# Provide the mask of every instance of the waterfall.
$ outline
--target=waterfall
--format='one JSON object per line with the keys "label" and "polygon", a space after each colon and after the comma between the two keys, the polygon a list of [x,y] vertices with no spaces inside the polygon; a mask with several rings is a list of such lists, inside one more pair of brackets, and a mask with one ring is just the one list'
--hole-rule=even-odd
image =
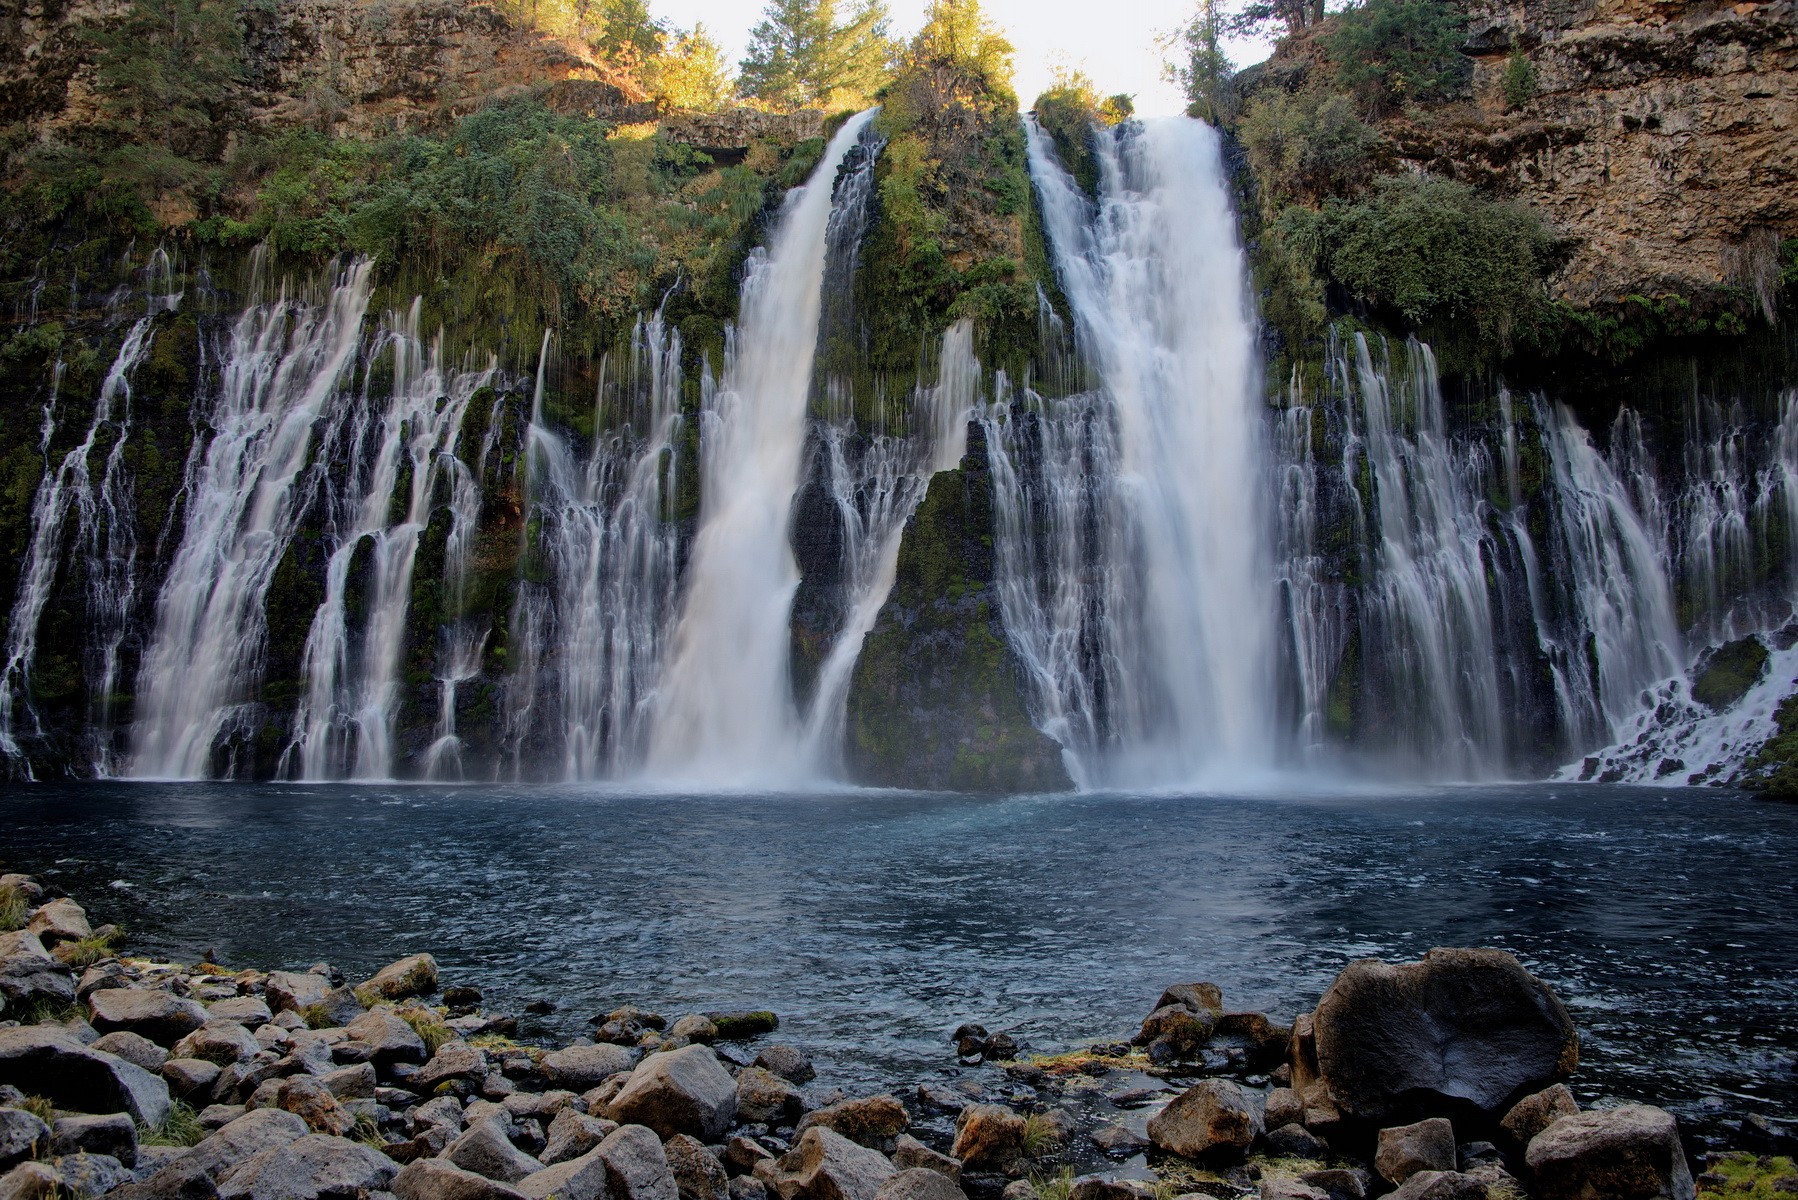
{"label": "waterfall", "polygon": [[281,294],[266,302],[255,296],[231,327],[218,394],[201,420],[210,431],[204,453],[191,459],[184,485],[189,515],[157,605],[154,631],[141,669],[132,774],[151,778],[203,778],[215,773],[215,758],[227,737],[255,733],[255,706],[267,636],[266,606],[273,577],[297,530],[315,430],[333,403],[358,346],[371,288],[370,264],[364,259],[344,270],[325,299],[315,303]]}
{"label": "waterfall", "polygon": [[[1217,133],[1200,122],[1177,117],[1095,134],[1102,188],[1096,207],[1079,191],[1033,123],[1027,126],[1029,159],[1059,280],[1073,312],[1075,343],[1098,377],[1099,391],[1052,402],[1025,395],[1021,420],[997,419],[998,459],[1029,448],[1043,494],[1000,500],[1007,545],[999,554],[1008,630],[1032,680],[1038,720],[1074,754],[1081,782],[1183,782],[1205,773],[1268,766],[1276,744],[1271,532],[1265,502],[1269,488],[1254,322]],[[1025,548],[1028,507],[1049,518],[1044,548]],[[1047,610],[1019,627],[1009,620],[1031,606],[1027,593]],[[1022,477],[1009,465],[994,474],[1003,489]]]}
{"label": "waterfall", "polygon": [[789,671],[791,601],[800,580],[787,535],[793,499],[799,485],[812,371],[817,347],[827,235],[838,171],[874,116],[872,110],[854,117],[837,132],[809,181],[788,195],[771,245],[746,263],[738,329],[728,343],[723,376],[700,415],[701,515],[650,742],[648,765],[654,775],[728,785],[762,777],[786,782],[804,776]]}
{"label": "waterfall", "polygon": [[[407,622],[415,562],[444,462],[453,457],[470,398],[494,376],[494,363],[482,369],[449,369],[443,365],[441,333],[427,348],[419,333],[420,302],[415,300],[406,315],[391,314],[369,360],[391,352],[392,376],[384,408],[369,394],[374,372],[366,374],[364,389],[348,418],[332,427],[321,450],[327,460],[347,464],[350,473],[327,507],[338,538],[327,564],[325,598],[312,621],[301,665],[308,686],[295,717],[295,736],[285,755],[302,779],[393,777],[400,659],[407,642]],[[366,619],[359,629],[352,629],[351,586],[361,586]],[[360,562],[367,579],[351,578]]]}
{"label": "waterfall", "polygon": [[[136,514],[126,451],[132,424],[131,378],[152,344],[155,317],[177,309],[182,295],[173,290],[173,270],[167,254],[160,248],[153,253],[144,273],[147,311],[132,323],[103,379],[84,438],[47,471],[34,497],[31,518],[32,537],[22,567],[19,588],[7,627],[5,666],[0,671],[0,750],[31,774],[18,739],[16,720],[21,701],[34,735],[42,731],[31,702],[31,675],[36,661],[40,625],[63,562],[65,538],[78,563],[84,593],[87,636],[83,647],[90,697],[88,767],[100,777],[115,771],[112,730],[114,697],[119,689],[122,651],[136,597],[137,567]],[[61,382],[61,362],[52,372],[51,393],[43,412],[38,446],[47,457],[55,429],[56,394]],[[94,455],[104,450],[104,458],[96,479]],[[66,538],[71,515],[75,524],[72,538]]]}

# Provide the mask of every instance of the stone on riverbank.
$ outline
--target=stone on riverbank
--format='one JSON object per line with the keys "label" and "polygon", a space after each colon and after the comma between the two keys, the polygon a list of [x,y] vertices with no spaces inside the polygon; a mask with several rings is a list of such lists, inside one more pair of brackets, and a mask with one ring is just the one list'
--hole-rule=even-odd
{"label": "stone on riverbank", "polygon": [[619,1123],[644,1125],[665,1138],[678,1133],[687,1133],[709,1142],[718,1140],[728,1129],[737,1111],[737,1084],[721,1066],[714,1051],[709,1046],[693,1045],[651,1056],[638,1065],[623,1088],[609,1106],[606,1115]]}
{"label": "stone on riverbank", "polygon": [[519,1182],[518,1191],[536,1200],[607,1200],[609,1187],[609,1168],[605,1159],[594,1151],[538,1171]]}
{"label": "stone on riverbank", "polygon": [[124,1031],[104,1034],[91,1044],[91,1048],[106,1053],[113,1054],[150,1072],[158,1073],[171,1056],[168,1051],[140,1035]]}
{"label": "stone on riverbank", "polygon": [[992,1171],[1012,1175],[1021,1174],[1025,1155],[1025,1120],[1007,1107],[985,1104],[970,1104],[958,1115],[952,1153],[968,1171]]}
{"label": "stone on riverbank", "polygon": [[698,1140],[684,1134],[678,1134],[665,1140],[663,1149],[676,1183],[681,1200],[728,1200],[728,1176],[722,1163]]}
{"label": "stone on riverbank", "polygon": [[448,1146],[442,1156],[457,1166],[485,1177],[510,1184],[515,1183],[541,1170],[544,1164],[515,1147],[507,1137],[500,1123],[493,1121],[479,1121]]}
{"label": "stone on riverbank", "polygon": [[308,972],[275,971],[269,974],[265,983],[265,995],[270,1006],[276,1011],[299,1011],[322,1000],[331,989],[330,980],[324,976]]}
{"label": "stone on riverbank", "polygon": [[6,1108],[0,1110],[0,1170],[4,1170],[25,1159],[34,1157],[50,1144],[51,1130],[37,1115],[20,1109]]}
{"label": "stone on riverbank", "polygon": [[182,1038],[204,1026],[208,1019],[206,1009],[197,1002],[162,991],[137,988],[107,988],[91,992],[87,998],[91,1023],[102,1034],[118,1031],[135,1033],[161,1046],[170,1047]]}
{"label": "stone on riverbank", "polygon": [[877,1200],[881,1187],[898,1172],[885,1156],[824,1127],[813,1127],[800,1136],[792,1151],[779,1159],[756,1164],[755,1177],[782,1200]]}
{"label": "stone on riverbank", "polygon": [[624,1124],[608,1136],[594,1152],[608,1165],[608,1185],[615,1200],[678,1200],[678,1189],[660,1139],[652,1129],[639,1124]]}
{"label": "stone on riverbank", "polygon": [[73,971],[51,955],[34,935],[22,930],[9,933],[0,933],[0,998],[8,1009],[16,1010],[38,1002],[65,1004],[77,998],[77,986]]}
{"label": "stone on riverbank", "polygon": [[26,926],[26,932],[33,934],[45,948],[52,948],[60,943],[79,941],[92,937],[93,933],[84,910],[71,899],[59,898],[44,904],[32,916]]}
{"label": "stone on riverbank", "polygon": [[544,1055],[541,1066],[545,1078],[552,1086],[582,1093],[597,1086],[615,1074],[630,1071],[637,1065],[637,1056],[632,1051],[616,1045],[602,1043],[590,1045],[575,1045]]}
{"label": "stone on riverbank", "polygon": [[57,1118],[51,1130],[51,1151],[58,1156],[85,1152],[110,1156],[125,1166],[135,1166],[138,1154],[138,1133],[136,1124],[129,1115],[122,1112],[102,1115],[78,1115]]}
{"label": "stone on riverbank", "polygon": [[966,1195],[957,1184],[941,1173],[927,1168],[910,1168],[899,1171],[885,1182],[876,1194],[876,1200],[967,1200]]}
{"label": "stone on riverbank", "polygon": [[619,1127],[616,1123],[578,1112],[571,1108],[564,1108],[555,1114],[547,1128],[545,1149],[538,1157],[545,1164],[554,1165],[582,1156],[599,1146],[602,1141]]}
{"label": "stone on riverbank", "polygon": [[1239,1084],[1226,1080],[1208,1079],[1188,1089],[1148,1122],[1148,1136],[1157,1147],[1192,1160],[1240,1161],[1264,1130],[1261,1110]]}
{"label": "stone on riverbank", "polygon": [[1562,1117],[1576,1114],[1580,1110],[1571,1091],[1565,1084],[1557,1084],[1551,1087],[1524,1097],[1505,1114],[1500,1123],[1501,1130],[1511,1138],[1515,1147],[1521,1151],[1540,1133]]}
{"label": "stone on riverbank", "polygon": [[1593,1196],[1613,1200],[1693,1200],[1695,1188],[1672,1114],[1647,1105],[1627,1105],[1615,1109],[1578,1113],[1560,1118],[1530,1141],[1525,1158],[1530,1173],[1532,1194],[1540,1200],[1590,1200]]}
{"label": "stone on riverbank", "polygon": [[800,1090],[786,1079],[764,1068],[752,1066],[739,1071],[736,1082],[738,1115],[740,1119],[776,1127],[794,1125],[804,1115],[804,1101]]}
{"label": "stone on riverbank", "polygon": [[432,955],[424,953],[407,956],[383,968],[355,989],[359,998],[371,1003],[378,999],[397,1001],[416,996],[428,995],[438,989],[438,969],[436,961]]}
{"label": "stone on riverbank", "polygon": [[242,1024],[226,1019],[213,1019],[175,1042],[169,1051],[172,1058],[197,1059],[211,1062],[223,1067],[253,1058],[262,1048],[258,1041]]}
{"label": "stone on riverbank", "polygon": [[312,1133],[281,1145],[270,1147],[253,1155],[223,1177],[218,1190],[219,1200],[313,1200],[364,1195],[387,1188],[399,1169],[389,1158],[367,1147],[341,1137]]}
{"label": "stone on riverbank", "polygon": [[828,1128],[860,1144],[884,1153],[890,1153],[898,1135],[910,1126],[909,1116],[901,1101],[890,1095],[881,1095],[843,1100],[805,1115],[795,1128],[799,1134],[812,1127]]}
{"label": "stone on riverbank", "polygon": [[460,1169],[440,1159],[428,1158],[415,1161],[403,1167],[393,1179],[391,1189],[397,1200],[529,1200],[523,1192],[506,1185]]}
{"label": "stone on riverbank", "polygon": [[136,1120],[153,1127],[164,1119],[170,1106],[169,1088],[163,1080],[122,1058],[89,1048],[62,1031],[44,1025],[0,1029],[0,1083],[16,1087],[26,1094],[46,1096],[62,1108],[89,1113],[127,1112]]}
{"label": "stone on riverbank", "polygon": [[1423,1171],[1451,1172],[1457,1168],[1457,1148],[1452,1122],[1441,1118],[1432,1118],[1409,1125],[1387,1128],[1379,1131],[1374,1164],[1380,1175],[1395,1185],[1401,1185],[1412,1176]]}

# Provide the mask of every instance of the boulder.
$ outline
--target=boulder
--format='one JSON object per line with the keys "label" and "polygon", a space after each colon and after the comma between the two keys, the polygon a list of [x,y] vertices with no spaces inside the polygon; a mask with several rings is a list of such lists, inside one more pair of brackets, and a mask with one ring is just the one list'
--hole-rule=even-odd
{"label": "boulder", "polygon": [[1527,1147],[1531,1140],[1561,1117],[1573,1115],[1579,1111],[1578,1105],[1570,1089],[1564,1084],[1557,1084],[1549,1088],[1531,1094],[1518,1101],[1505,1115],[1500,1122],[1500,1127],[1518,1150]]}
{"label": "boulder", "polygon": [[1388,1195],[1385,1200],[1489,1200],[1489,1191],[1485,1183],[1471,1176],[1452,1171],[1422,1171],[1410,1177],[1403,1186]]}
{"label": "boulder", "polygon": [[731,1012],[707,1012],[702,1015],[712,1022],[720,1040],[744,1040],[770,1033],[775,1032],[779,1024],[777,1014],[764,1010]]}
{"label": "boulder", "polygon": [[730,1200],[768,1200],[769,1193],[766,1187],[760,1180],[750,1176],[733,1176],[730,1181]]}
{"label": "boulder", "polygon": [[828,1128],[865,1146],[887,1153],[897,1136],[909,1127],[909,1116],[902,1103],[892,1095],[882,1094],[876,1096],[843,1100],[807,1114],[795,1128],[800,1134],[812,1127]]}
{"label": "boulder", "polygon": [[242,1024],[227,1019],[212,1019],[174,1043],[170,1053],[173,1058],[196,1059],[211,1062],[223,1067],[253,1058],[262,1048],[259,1042]]}
{"label": "boulder", "polygon": [[699,1141],[685,1134],[678,1134],[665,1140],[663,1149],[676,1183],[681,1200],[728,1200],[728,1176],[722,1163]]}
{"label": "boulder", "polygon": [[270,1022],[273,1016],[269,1006],[260,996],[236,996],[214,1002],[208,1006],[209,1020],[233,1021],[248,1028],[254,1029]]}
{"label": "boulder", "polygon": [[771,1072],[795,1084],[803,1084],[815,1078],[815,1070],[809,1056],[792,1046],[781,1044],[762,1047],[751,1065]]}
{"label": "boulder", "polygon": [[55,1163],[55,1169],[63,1184],[63,1196],[98,1197],[134,1181],[134,1172],[111,1155],[80,1152],[60,1156]]}
{"label": "boulder", "polygon": [[397,1165],[389,1158],[361,1144],[339,1137],[315,1133],[257,1152],[223,1177],[218,1190],[219,1200],[314,1200],[361,1196],[386,1188],[398,1171]]}
{"label": "boulder", "polygon": [[927,1168],[901,1169],[884,1183],[876,1194],[876,1200],[967,1200],[966,1195],[957,1183],[938,1172]]}
{"label": "boulder", "polygon": [[732,1177],[751,1175],[760,1162],[773,1160],[775,1156],[765,1147],[753,1139],[745,1136],[737,1136],[730,1139],[725,1147],[722,1158],[728,1175]]}
{"label": "boulder", "polygon": [[263,1086],[273,1083],[277,1087],[274,1106],[298,1116],[315,1132],[342,1137],[354,1130],[355,1120],[319,1078],[302,1074],[283,1079],[277,1085],[273,1079]]}
{"label": "boulder", "polygon": [[1091,1174],[1074,1179],[1068,1191],[1068,1200],[1154,1200],[1155,1192],[1153,1185],[1146,1180],[1102,1174]]}
{"label": "boulder", "polygon": [[554,1165],[579,1157],[598,1147],[601,1142],[619,1127],[616,1123],[587,1115],[568,1107],[557,1112],[546,1129],[546,1145],[539,1157],[544,1164]]}
{"label": "boulder", "polygon": [[51,1130],[51,1151],[58,1156],[85,1153],[109,1156],[127,1167],[136,1165],[138,1152],[138,1134],[136,1124],[129,1115],[122,1112],[108,1115],[80,1115],[57,1118]]}
{"label": "boulder", "polygon": [[517,1184],[519,1191],[535,1200],[606,1200],[609,1194],[609,1169],[605,1160],[595,1150],[579,1157],[551,1166],[530,1175]]}
{"label": "boulder", "polygon": [[9,1084],[30,1095],[44,1095],[59,1107],[79,1112],[102,1113],[123,1112],[151,1127],[160,1124],[170,1109],[169,1087],[162,1079],[119,1057],[87,1047],[63,1033],[39,1026],[0,1029],[0,1084]]}
{"label": "boulder", "polygon": [[40,1162],[24,1162],[0,1177],[0,1200],[61,1200],[65,1193],[61,1175],[50,1165]]}
{"label": "boulder", "polygon": [[371,1100],[376,1098],[377,1078],[372,1064],[362,1063],[327,1072],[320,1077],[320,1081],[330,1093],[340,1101],[353,1100]]}
{"label": "boulder", "polygon": [[435,991],[438,985],[438,970],[436,961],[431,954],[415,954],[400,959],[383,968],[355,990],[364,995],[395,1001],[415,996],[427,995]]}
{"label": "boulder", "polygon": [[348,987],[336,987],[329,990],[318,1000],[306,1006],[302,1014],[310,1025],[321,1029],[347,1026],[365,1011],[365,1006]]}
{"label": "boulder", "polygon": [[423,1063],[427,1056],[425,1044],[409,1024],[388,1010],[380,1009],[367,1012],[350,1023],[344,1030],[350,1040],[368,1048],[368,1059],[378,1071],[391,1068],[396,1063]]}
{"label": "boulder", "polygon": [[39,1002],[66,1004],[76,1000],[78,991],[73,971],[50,955],[35,935],[22,930],[9,933],[0,933],[0,997],[8,1007],[19,1008]]}
{"label": "boulder", "polygon": [[506,1135],[503,1122],[487,1120],[472,1122],[470,1128],[447,1147],[442,1156],[457,1166],[488,1178],[508,1183],[515,1183],[542,1169],[543,1164],[515,1147]]}
{"label": "boulder", "polygon": [[1092,1141],[1102,1152],[1115,1157],[1129,1157],[1147,1148],[1151,1144],[1147,1138],[1120,1124],[1108,1123],[1097,1127],[1089,1134]]}
{"label": "boulder", "polygon": [[1299,1123],[1294,1122],[1266,1131],[1264,1142],[1267,1152],[1275,1157],[1305,1159],[1320,1159],[1326,1156],[1328,1147],[1322,1140]]}
{"label": "boulder", "polygon": [[709,1046],[693,1045],[651,1056],[636,1068],[623,1088],[610,1105],[606,1115],[620,1123],[645,1125],[665,1138],[685,1132],[706,1141],[716,1141],[728,1130],[735,1116],[737,1101],[736,1085]]}
{"label": "boulder", "polygon": [[93,933],[84,910],[71,899],[61,898],[50,901],[39,908],[28,921],[25,931],[35,936],[47,949],[63,942],[78,941],[92,937]]}
{"label": "boulder", "polygon": [[442,1159],[426,1158],[406,1164],[393,1179],[391,1189],[397,1200],[527,1200],[525,1193],[509,1186],[460,1169]]}
{"label": "boulder", "polygon": [[660,1139],[652,1129],[641,1125],[625,1124],[609,1135],[594,1152],[607,1164],[609,1189],[614,1200],[678,1200],[678,1189]]}
{"label": "boulder", "polygon": [[219,1079],[222,1070],[217,1064],[199,1059],[168,1059],[159,1071],[175,1095],[185,1098],[204,1092],[209,1094]]}
{"label": "boulder", "polygon": [[265,984],[265,995],[269,1004],[276,1012],[301,1010],[322,1000],[331,989],[330,979],[308,972],[277,971],[269,974]]}
{"label": "boulder", "polygon": [[631,1071],[637,1064],[637,1056],[629,1050],[612,1044],[574,1045],[545,1055],[541,1063],[544,1078],[552,1086],[582,1093],[597,1086],[615,1074]]}
{"label": "boulder", "polygon": [[1010,1175],[1020,1174],[1023,1170],[1025,1119],[1009,1109],[994,1105],[970,1104],[958,1115],[955,1136],[951,1152],[967,1170],[1000,1172]]}
{"label": "boulder", "polygon": [[891,1156],[896,1166],[902,1170],[918,1168],[937,1171],[959,1185],[962,1168],[960,1161],[951,1156],[942,1154],[909,1135],[902,1134],[896,1140],[895,1150]]}
{"label": "boulder", "polygon": [[1629,1104],[1615,1109],[1577,1113],[1559,1118],[1530,1142],[1525,1157],[1530,1173],[1532,1195],[1542,1200],[1692,1200],[1695,1188],[1672,1115],[1656,1107]]}
{"label": "boulder", "polygon": [[135,988],[108,988],[92,992],[87,999],[93,1026],[103,1034],[121,1030],[136,1033],[159,1045],[170,1046],[183,1037],[205,1025],[207,1020],[206,1009],[198,1003],[163,991]]}
{"label": "boulder", "polygon": [[112,1054],[153,1073],[158,1072],[171,1056],[168,1051],[140,1035],[124,1031],[118,1031],[101,1036],[91,1044],[91,1048],[106,1053]]}
{"label": "boulder", "polygon": [[1327,1193],[1331,1200],[1364,1200],[1372,1192],[1374,1180],[1371,1173],[1361,1168],[1343,1168],[1339,1167],[1303,1172],[1299,1177],[1302,1181]]}
{"label": "boulder", "polygon": [[229,1171],[265,1150],[290,1143],[306,1135],[308,1131],[303,1121],[295,1115],[276,1109],[259,1109],[232,1120],[177,1158],[162,1167],[148,1181],[151,1196],[211,1196],[211,1186]]}
{"label": "boulder", "polygon": [[1383,1129],[1379,1132],[1374,1165],[1379,1174],[1396,1186],[1422,1171],[1448,1172],[1456,1170],[1459,1162],[1452,1122],[1442,1118],[1431,1118],[1414,1124]]}
{"label": "boulder", "polygon": [[1178,1058],[1189,1058],[1197,1054],[1211,1037],[1216,1021],[1210,1012],[1193,1010],[1183,1005],[1165,1005],[1153,1011],[1142,1023],[1140,1031],[1134,1040],[1140,1045],[1158,1044],[1165,1047]]}
{"label": "boulder", "polygon": [[804,1101],[801,1091],[785,1078],[761,1067],[752,1066],[740,1070],[736,1080],[738,1118],[742,1120],[777,1127],[794,1125],[804,1113]]}
{"label": "boulder", "polygon": [[1207,1013],[1214,1017],[1223,1014],[1223,1003],[1221,989],[1215,984],[1204,982],[1172,985],[1164,991],[1154,1007],[1158,1010],[1170,1006],[1180,1006],[1195,1012]]}
{"label": "boulder", "polygon": [[1326,992],[1312,1017],[1309,1048],[1315,1059],[1294,1062],[1295,1088],[1316,1079],[1324,1084],[1330,1101],[1346,1117],[1374,1125],[1470,1110],[1485,1120],[1495,1120],[1522,1096],[1565,1078],[1578,1064],[1578,1038],[1569,1015],[1557,996],[1506,952],[1488,949],[1433,949],[1419,962],[1395,965],[1364,959],[1344,969]]}
{"label": "boulder", "polygon": [[802,1133],[791,1152],[774,1162],[757,1164],[756,1176],[783,1200],[876,1200],[883,1185],[897,1172],[891,1162],[883,1155],[858,1144],[827,1128],[815,1127]]}
{"label": "boulder", "polygon": [[1332,1200],[1330,1192],[1297,1178],[1282,1176],[1264,1176],[1260,1183],[1260,1200]]}
{"label": "boulder", "polygon": [[1270,1131],[1293,1123],[1304,1124],[1305,1104],[1297,1092],[1287,1087],[1273,1088],[1266,1099],[1263,1112],[1264,1124]]}
{"label": "boulder", "polygon": [[1241,1086],[1227,1080],[1208,1079],[1188,1089],[1148,1122],[1148,1135],[1158,1148],[1194,1160],[1240,1161],[1263,1130],[1262,1112]]}
{"label": "boulder", "polygon": [[443,1044],[410,1081],[410,1087],[422,1093],[432,1093],[443,1083],[460,1080],[468,1081],[483,1079],[488,1073],[488,1062],[484,1052],[458,1039]]}
{"label": "boulder", "polygon": [[0,1108],[0,1170],[4,1170],[25,1159],[36,1157],[49,1147],[51,1139],[51,1129],[36,1115],[21,1109]]}
{"label": "boulder", "polygon": [[669,1036],[685,1043],[695,1043],[708,1044],[718,1038],[718,1029],[714,1022],[702,1015],[687,1015],[677,1019],[669,1029]]}

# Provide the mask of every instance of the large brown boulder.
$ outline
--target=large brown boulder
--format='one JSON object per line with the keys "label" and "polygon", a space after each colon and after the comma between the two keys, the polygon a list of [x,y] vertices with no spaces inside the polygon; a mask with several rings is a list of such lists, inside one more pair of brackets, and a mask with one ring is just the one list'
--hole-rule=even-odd
{"label": "large brown boulder", "polygon": [[1207,1079],[1187,1090],[1148,1122],[1149,1139],[1160,1149],[1194,1160],[1240,1161],[1263,1130],[1262,1112],[1241,1086],[1227,1080]]}
{"label": "large brown boulder", "polygon": [[1472,1115],[1485,1124],[1495,1122],[1520,1098],[1569,1076],[1578,1064],[1579,1042],[1571,1018],[1555,993],[1502,950],[1432,949],[1418,963],[1394,964],[1362,959],[1343,970],[1324,995],[1310,1021],[1294,1028],[1294,1085],[1313,1107],[1312,1084],[1321,1084],[1318,1095],[1345,1118],[1375,1127],[1428,1117]]}
{"label": "large brown boulder", "polygon": [[909,1116],[902,1103],[891,1095],[881,1094],[871,1097],[847,1099],[805,1115],[796,1128],[799,1133],[816,1126],[830,1129],[865,1146],[889,1153],[895,1139],[909,1127]]}
{"label": "large brown boulder", "polygon": [[1661,1109],[1643,1105],[1628,1105],[1616,1109],[1578,1113],[1560,1118],[1530,1141],[1526,1154],[1532,1194],[1538,1200],[1693,1200],[1695,1189],[1673,1116]]}
{"label": "large brown boulder", "polygon": [[205,1026],[209,1018],[206,1009],[197,1002],[158,990],[134,988],[108,988],[91,992],[87,998],[92,1025],[102,1033],[121,1031],[132,1032],[167,1048],[187,1035]]}
{"label": "large brown boulder", "polygon": [[884,1155],[862,1146],[826,1128],[814,1127],[802,1134],[790,1152],[777,1160],[766,1160],[757,1164],[753,1175],[782,1200],[875,1200],[881,1189],[898,1171]]}
{"label": "large brown boulder", "polygon": [[1008,1108],[996,1105],[970,1104],[961,1111],[956,1121],[956,1133],[951,1152],[969,1171],[996,1171],[1014,1175],[1021,1174],[1025,1155],[1026,1120]]}
{"label": "large brown boulder", "polygon": [[717,1141],[731,1125],[737,1111],[737,1085],[720,1064],[712,1048],[702,1045],[693,1045],[651,1056],[638,1066],[607,1110],[606,1116],[623,1124],[646,1125],[664,1139],[683,1132],[707,1142]]}

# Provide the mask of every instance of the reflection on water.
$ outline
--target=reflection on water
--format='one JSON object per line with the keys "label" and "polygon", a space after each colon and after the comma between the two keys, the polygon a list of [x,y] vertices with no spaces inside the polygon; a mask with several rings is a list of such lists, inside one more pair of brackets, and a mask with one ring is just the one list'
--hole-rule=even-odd
{"label": "reflection on water", "polygon": [[541,995],[563,1002],[543,1032],[574,1035],[591,1015],[630,1001],[666,1012],[748,1006],[777,1009],[785,1037],[815,1052],[823,1079],[846,1086],[906,1086],[948,1062],[947,1030],[974,1019],[1045,1048],[1128,1032],[1167,982],[1214,979],[1232,1003],[1289,1018],[1354,957],[1410,958],[1437,944],[1508,948],[1561,991],[1583,1032],[1583,1096],[1646,1097],[1689,1111],[1746,1102],[1771,1116],[1798,1114],[1798,809],[1715,791],[1538,786],[1272,797],[1091,795],[989,799],[876,792],[798,796],[650,796],[546,788],[87,784],[12,788],[0,802],[0,857],[23,870],[48,870],[99,918],[128,924],[136,948],[192,957],[208,947],[236,965],[302,966],[324,958],[354,974],[419,948],[436,953],[449,981],[475,983],[508,1012]]}

